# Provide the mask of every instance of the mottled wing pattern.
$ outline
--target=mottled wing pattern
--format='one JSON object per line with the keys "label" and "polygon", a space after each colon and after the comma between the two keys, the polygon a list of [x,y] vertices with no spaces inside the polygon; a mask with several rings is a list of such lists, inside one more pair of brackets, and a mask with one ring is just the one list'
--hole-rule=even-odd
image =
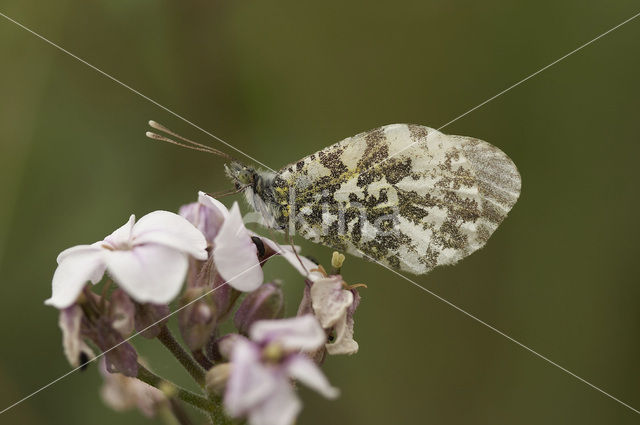
{"label": "mottled wing pattern", "polygon": [[519,198],[521,179],[516,167],[507,155],[487,142],[467,137],[446,135],[428,127],[413,125],[395,124],[378,128],[341,141],[282,169],[273,182],[277,201],[286,210],[282,220],[293,220],[297,232],[307,239],[359,256],[368,256],[393,268],[417,274],[425,273],[439,265],[452,264],[482,247]]}

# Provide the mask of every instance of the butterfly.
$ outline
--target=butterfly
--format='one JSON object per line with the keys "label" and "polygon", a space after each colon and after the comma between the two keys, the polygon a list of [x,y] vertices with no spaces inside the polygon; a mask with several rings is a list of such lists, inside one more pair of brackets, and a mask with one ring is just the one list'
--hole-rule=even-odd
{"label": "butterfly", "polygon": [[350,137],[275,171],[260,170],[234,160],[225,165],[226,172],[238,191],[243,191],[249,205],[260,215],[265,226],[291,235],[298,234],[307,239],[356,256],[370,259],[397,270],[418,274],[427,273],[436,266],[453,264],[483,247],[517,201],[521,187],[521,177],[512,160],[498,148],[484,141],[470,137],[447,135],[428,127],[410,124],[391,124]]}

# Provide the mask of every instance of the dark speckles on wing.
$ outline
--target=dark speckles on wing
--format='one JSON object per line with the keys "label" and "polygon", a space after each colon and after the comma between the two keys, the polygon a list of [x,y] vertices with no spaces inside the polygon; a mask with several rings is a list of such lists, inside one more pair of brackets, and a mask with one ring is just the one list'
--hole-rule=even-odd
{"label": "dark speckles on wing", "polygon": [[321,164],[329,170],[332,178],[339,178],[340,176],[348,171],[348,169],[345,164],[341,161],[340,157],[345,148],[337,148],[330,151],[321,151],[317,154]]}
{"label": "dark speckles on wing", "polygon": [[358,162],[357,169],[364,171],[374,166],[378,163],[388,158],[389,154],[389,150],[383,127],[379,128],[363,134],[366,143],[366,147],[361,159]]}
{"label": "dark speckles on wing", "polygon": [[412,140],[412,141],[416,142],[424,139],[428,136],[430,128],[418,125],[410,124],[409,123],[408,127]]}

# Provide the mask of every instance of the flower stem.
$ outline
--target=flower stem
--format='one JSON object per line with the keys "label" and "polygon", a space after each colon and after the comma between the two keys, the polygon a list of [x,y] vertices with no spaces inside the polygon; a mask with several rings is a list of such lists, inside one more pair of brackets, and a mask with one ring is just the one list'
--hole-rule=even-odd
{"label": "flower stem", "polygon": [[206,370],[211,369],[209,368],[213,367],[213,363],[206,357],[202,350],[195,350],[197,351],[192,351],[192,354],[195,360]]}
{"label": "flower stem", "polygon": [[159,334],[157,337],[160,341],[177,359],[197,383],[202,387],[204,387],[205,381],[205,371],[196,361],[179,343],[174,337],[166,325],[162,326]]}
{"label": "flower stem", "polygon": [[165,392],[173,393],[176,398],[180,400],[204,411],[209,414],[217,410],[221,410],[220,405],[206,398],[178,386],[171,382],[164,379],[153,373],[140,364],[138,364],[138,373],[137,378],[142,381]]}
{"label": "flower stem", "polygon": [[184,409],[183,405],[179,401],[174,398],[170,398],[169,401],[170,410],[173,414],[180,425],[192,425],[192,422]]}

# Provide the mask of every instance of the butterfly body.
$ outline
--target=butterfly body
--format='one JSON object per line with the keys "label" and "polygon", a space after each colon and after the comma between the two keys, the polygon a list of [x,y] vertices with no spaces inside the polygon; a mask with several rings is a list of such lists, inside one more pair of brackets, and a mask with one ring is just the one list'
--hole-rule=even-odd
{"label": "butterfly body", "polygon": [[227,165],[227,172],[238,188],[243,188],[247,201],[262,217],[267,227],[300,235],[309,240],[361,257],[370,258],[396,269],[417,274],[425,273],[439,265],[452,264],[482,247],[518,199],[521,181],[516,167],[506,154],[488,143],[474,138],[446,135],[434,129],[417,125],[395,124],[381,127],[343,140],[283,168],[276,173],[256,170],[236,162]]}

